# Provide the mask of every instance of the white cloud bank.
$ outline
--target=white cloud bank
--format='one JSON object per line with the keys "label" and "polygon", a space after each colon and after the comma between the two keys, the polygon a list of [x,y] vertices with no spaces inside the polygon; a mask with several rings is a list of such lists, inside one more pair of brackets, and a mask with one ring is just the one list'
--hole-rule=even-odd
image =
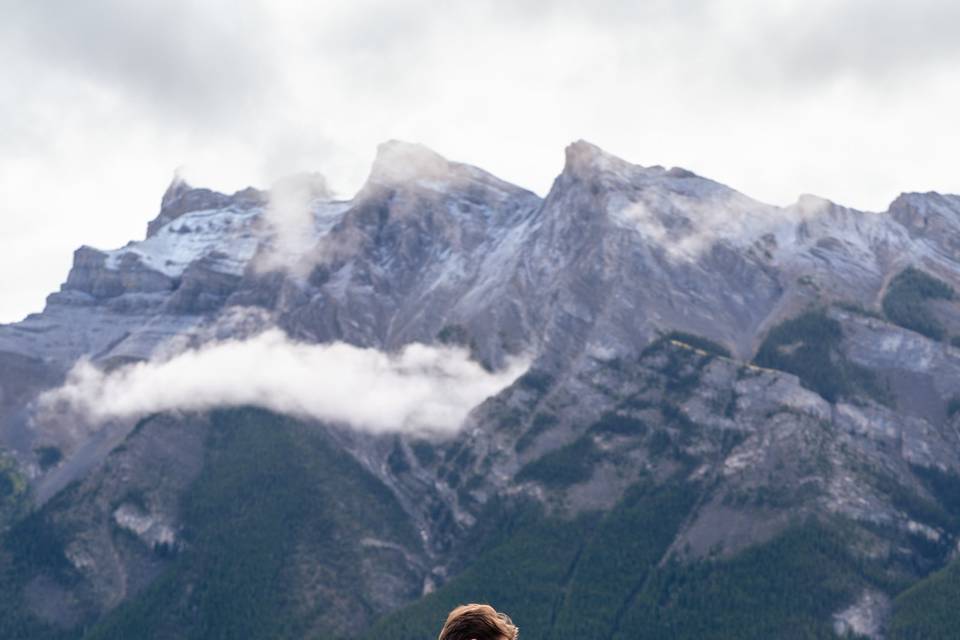
{"label": "white cloud bank", "polygon": [[472,408],[509,385],[527,369],[529,362],[514,360],[499,372],[489,372],[469,358],[467,350],[411,344],[395,355],[340,343],[318,345],[295,342],[278,330],[271,330],[249,339],[223,341],[180,353],[166,360],[137,363],[105,373],[86,360],[76,364],[62,387],[44,394],[39,400],[41,411],[74,411],[95,422],[168,411],[200,411],[224,407],[252,405],[303,418],[343,423],[371,432],[412,432],[436,435],[454,435]]}

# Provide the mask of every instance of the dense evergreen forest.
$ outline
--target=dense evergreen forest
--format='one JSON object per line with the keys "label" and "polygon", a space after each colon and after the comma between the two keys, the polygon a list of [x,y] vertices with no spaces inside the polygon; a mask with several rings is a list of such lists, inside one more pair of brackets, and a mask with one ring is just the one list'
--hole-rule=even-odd
{"label": "dense evergreen forest", "polygon": [[935,340],[943,340],[946,336],[946,329],[930,310],[927,304],[928,300],[954,300],[954,291],[950,286],[931,275],[910,266],[893,278],[888,287],[882,302],[884,312],[889,320],[903,327],[920,333]]}

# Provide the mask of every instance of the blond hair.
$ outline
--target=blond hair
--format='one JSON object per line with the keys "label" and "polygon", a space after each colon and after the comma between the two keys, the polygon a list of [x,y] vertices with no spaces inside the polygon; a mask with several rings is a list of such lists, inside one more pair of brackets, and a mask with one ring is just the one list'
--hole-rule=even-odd
{"label": "blond hair", "polygon": [[458,607],[451,611],[437,640],[516,640],[519,636],[519,630],[506,614],[497,612],[493,607],[485,604],[466,604]]}

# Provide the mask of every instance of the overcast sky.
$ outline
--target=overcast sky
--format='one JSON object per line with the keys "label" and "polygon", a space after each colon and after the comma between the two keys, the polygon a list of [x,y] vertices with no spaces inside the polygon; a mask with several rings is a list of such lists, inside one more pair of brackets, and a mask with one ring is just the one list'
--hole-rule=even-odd
{"label": "overcast sky", "polygon": [[352,0],[345,2],[274,0],[0,0],[0,323],[42,308],[44,297],[65,279],[73,249],[83,244],[110,249],[141,237],[176,169],[193,184],[231,191],[250,185],[265,187],[285,172],[321,171],[339,194],[352,195],[364,178],[378,143],[393,137],[423,143],[450,158],[475,164],[543,194],[562,165],[564,145],[583,137],[635,163],[684,166],[768,202],[787,205],[801,193],[814,193],[857,208],[881,210],[901,191],[960,191],[960,37],[960,4],[949,0],[505,0]]}

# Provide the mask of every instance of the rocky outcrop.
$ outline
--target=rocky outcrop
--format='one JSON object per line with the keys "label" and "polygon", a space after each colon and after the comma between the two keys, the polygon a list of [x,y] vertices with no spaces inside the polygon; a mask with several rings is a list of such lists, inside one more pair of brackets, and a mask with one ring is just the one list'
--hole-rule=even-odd
{"label": "rocky outcrop", "polygon": [[132,253],[122,254],[115,268],[108,268],[107,263],[108,255],[91,247],[82,247],[74,253],[74,263],[63,289],[67,291],[77,291],[86,293],[98,299],[114,298],[129,293],[162,293],[171,291],[175,285],[174,279],[145,266],[137,255]]}
{"label": "rocky outcrop", "polygon": [[[209,425],[204,419],[159,417],[146,421],[92,473],[57,496],[44,511],[47,527],[71,532],[63,547],[72,580],[59,580],[49,575],[38,575],[28,583],[26,604],[37,617],[55,625],[68,627],[112,609],[147,587],[171,561],[182,542],[181,496],[201,472],[205,439]],[[50,602],[61,602],[60,608],[50,608]]]}
{"label": "rocky outcrop", "polygon": [[912,193],[901,195],[890,205],[889,214],[909,232],[912,237],[926,240],[936,252],[954,262],[960,259],[960,240],[957,233],[960,228],[960,197],[935,193]]}
{"label": "rocky outcrop", "polygon": [[153,236],[162,228],[171,222],[190,212],[221,209],[233,206],[243,209],[259,206],[263,206],[266,202],[265,194],[253,188],[244,189],[230,196],[207,189],[201,188],[193,188],[181,178],[175,177],[163,195],[161,202],[161,210],[157,217],[148,224],[147,237]]}
{"label": "rocky outcrop", "polygon": [[236,291],[241,280],[240,276],[218,271],[212,263],[216,256],[211,259],[202,259],[190,264],[179,279],[174,291],[165,304],[165,312],[173,314],[187,314],[198,315],[212,312],[222,307],[231,294]]}

